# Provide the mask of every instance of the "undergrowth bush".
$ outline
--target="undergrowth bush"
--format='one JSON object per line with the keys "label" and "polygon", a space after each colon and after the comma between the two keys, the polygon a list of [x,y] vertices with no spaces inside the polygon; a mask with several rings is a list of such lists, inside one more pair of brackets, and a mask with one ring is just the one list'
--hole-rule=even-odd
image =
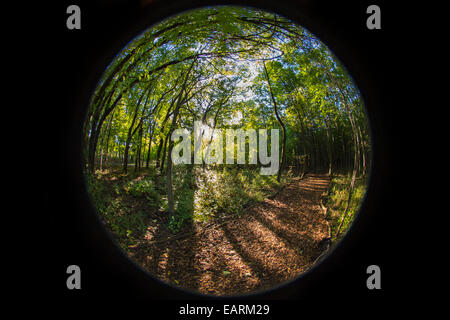
{"label": "undergrowth bush", "polygon": [[200,186],[195,193],[195,219],[201,221],[205,221],[217,215],[224,215],[237,214],[241,213],[245,206],[253,202],[261,201],[276,189],[281,184],[276,181],[276,176],[261,176],[258,169],[239,169],[235,167],[229,168],[224,166],[223,170],[209,170],[201,174],[198,178]]}
{"label": "undergrowth bush", "polygon": [[194,181],[192,173],[192,167],[180,166],[175,169],[174,189],[175,197],[175,214],[170,217],[168,226],[170,230],[174,233],[178,232],[185,222],[192,222],[193,217],[194,213],[194,193],[195,193],[193,189]]}
{"label": "undergrowth bush", "polygon": [[340,175],[338,176],[334,176],[330,185],[328,194],[325,198],[325,204],[329,209],[327,215],[327,217],[331,223],[332,240],[335,241],[340,240],[350,227],[360,206],[366,191],[366,181],[361,178],[356,179],[354,188],[347,215],[343,223],[338,239],[335,238],[342,216],[344,213],[347,206],[351,177]]}
{"label": "undergrowth bush", "polygon": [[135,239],[141,234],[145,231],[146,227],[145,215],[141,210],[136,212],[127,212],[123,214],[118,214],[110,212],[106,217],[110,228],[112,232],[122,240],[128,244],[132,244]]}
{"label": "undergrowth bush", "polygon": [[[174,233],[179,232],[184,225],[194,222],[205,222],[215,217],[242,213],[245,207],[252,203],[264,200],[267,196],[271,194],[283,183],[276,182],[276,175],[270,176],[261,175],[258,168],[249,167],[219,166],[214,168],[197,166],[196,167],[179,165],[173,167],[173,187],[175,212],[168,220],[166,226]],[[154,210],[158,208],[164,214],[168,214],[167,188],[167,176],[148,172],[140,175],[131,173],[127,175],[119,174],[107,176],[101,173],[91,174],[86,174],[88,190],[98,210],[109,229],[123,242],[130,244],[140,235],[145,232],[146,224],[146,210]],[[139,206],[135,205],[138,200]]]}
{"label": "undergrowth bush", "polygon": [[86,184],[87,190],[91,198],[97,209],[100,213],[104,213],[107,208],[108,202],[110,197],[105,184],[100,178],[98,174],[87,172],[85,178],[86,176]]}
{"label": "undergrowth bush", "polygon": [[151,206],[156,206],[159,202],[160,197],[159,193],[155,190],[155,183],[148,177],[144,177],[143,179],[137,180],[131,180],[125,185],[124,190],[130,195],[137,198],[144,198],[148,200]]}

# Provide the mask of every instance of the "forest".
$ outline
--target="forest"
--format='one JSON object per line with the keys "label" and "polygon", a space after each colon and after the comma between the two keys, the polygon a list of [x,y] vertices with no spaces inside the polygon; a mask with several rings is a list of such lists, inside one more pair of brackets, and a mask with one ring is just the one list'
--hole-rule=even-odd
{"label": "forest", "polygon": [[[345,68],[327,47],[306,29],[276,14],[250,8],[220,6],[203,8],[176,15],[153,26],[129,42],[107,67],[92,95],[83,130],[82,146],[87,189],[105,227],[127,255],[151,274],[173,285],[203,293],[216,295],[243,294],[267,288],[297,277],[318,262],[346,234],[365,195],[370,168],[371,153],[369,127],[359,89]],[[279,168],[274,175],[262,175],[260,169],[265,165],[251,160],[249,136],[243,140],[244,160],[238,158],[238,144],[224,143],[214,155],[234,154],[234,162],[175,164],[172,157],[181,139],[173,139],[173,133],[180,128],[193,132],[196,122],[214,129],[277,130],[279,137],[266,140],[269,145],[279,144]],[[205,135],[200,141],[203,146],[211,145],[213,137]]]}

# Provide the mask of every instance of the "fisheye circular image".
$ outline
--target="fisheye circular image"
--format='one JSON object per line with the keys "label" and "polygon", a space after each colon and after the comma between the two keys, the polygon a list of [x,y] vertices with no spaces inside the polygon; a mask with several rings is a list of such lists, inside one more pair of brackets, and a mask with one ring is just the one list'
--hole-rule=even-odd
{"label": "fisheye circular image", "polygon": [[371,152],[369,126],[361,96],[357,86],[342,64],[324,44],[306,29],[277,14],[246,7],[217,6],[200,8],[173,16],[151,27],[129,42],[109,64],[93,92],[83,129],[82,148],[87,189],[105,227],[127,256],[151,275],[173,286],[197,293],[220,296],[244,295],[274,288],[297,278],[320,262],[349,230],[365,195],[370,167]]}

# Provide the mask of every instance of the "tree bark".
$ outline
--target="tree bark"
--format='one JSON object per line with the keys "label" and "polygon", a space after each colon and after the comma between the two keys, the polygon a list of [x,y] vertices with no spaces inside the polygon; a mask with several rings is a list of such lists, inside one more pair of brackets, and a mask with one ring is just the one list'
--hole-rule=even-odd
{"label": "tree bark", "polygon": [[324,117],[325,128],[326,126],[327,142],[327,147],[329,159],[328,159],[329,161],[328,176],[332,177],[333,167],[333,153],[331,139],[331,135],[330,131],[329,126],[325,118]]}
{"label": "tree bark", "polygon": [[129,149],[132,137],[135,130],[133,130],[134,125],[136,121],[139,110],[140,104],[145,94],[145,92],[143,92],[140,97],[137,103],[132,121],[128,130],[124,153],[123,169],[124,173],[127,173]]}
{"label": "tree bark", "polygon": [[283,122],[280,117],[278,113],[278,111],[275,98],[274,97],[271,85],[270,80],[265,63],[265,61],[263,64],[268,85],[270,94],[273,104],[274,108],[274,112],[278,122],[282,128],[283,134],[282,143],[281,158],[281,162],[279,170],[277,176],[277,181],[280,182],[281,177],[281,173],[284,167],[285,161],[285,156],[286,134],[286,129]]}
{"label": "tree bark", "polygon": [[[134,87],[134,85],[138,83],[137,79],[131,83],[129,87],[119,94],[114,101],[111,106],[107,107],[102,116],[101,117],[99,112],[95,114],[92,122],[91,131],[91,136],[89,140],[88,153],[88,164],[90,172],[94,172],[95,162],[95,155],[100,131],[102,126],[104,122],[108,116],[114,109],[117,104],[122,98],[123,95],[129,90]],[[108,105],[112,97],[112,93],[110,97],[107,103]]]}
{"label": "tree bark", "polygon": [[346,208],[343,214],[335,237],[337,238],[339,235],[345,219],[348,213],[353,193],[355,183],[358,169],[358,165],[359,143],[358,134],[355,126],[355,122],[351,111],[347,105],[346,101],[346,97],[341,90],[338,86],[338,88],[342,96],[344,108],[348,114],[352,129],[353,136],[354,142],[354,157],[353,170],[352,177],[349,189],[349,193],[347,201]]}
{"label": "tree bark", "polygon": [[149,166],[151,154],[151,150],[152,144],[153,135],[156,122],[155,120],[150,128],[150,131],[149,142],[147,155],[146,164],[146,168],[150,167]]}
{"label": "tree bark", "polygon": [[180,91],[180,95],[178,97],[175,109],[173,115],[172,121],[169,132],[167,137],[169,137],[168,157],[166,175],[167,173],[167,185],[168,201],[169,213],[171,217],[175,214],[174,201],[173,191],[172,174],[172,157],[171,155],[173,147],[173,142],[170,137],[175,128],[179,112],[180,109],[183,103],[183,92],[185,92],[186,85],[190,74],[197,60],[194,60],[186,74],[182,87]]}

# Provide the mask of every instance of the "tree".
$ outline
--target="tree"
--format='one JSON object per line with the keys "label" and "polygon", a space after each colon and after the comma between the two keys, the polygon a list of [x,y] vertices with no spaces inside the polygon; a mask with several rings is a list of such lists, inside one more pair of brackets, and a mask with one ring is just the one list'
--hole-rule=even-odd
{"label": "tree", "polygon": [[[176,215],[176,186],[171,154],[174,147],[171,134],[178,127],[193,128],[195,121],[199,120],[213,128],[282,129],[280,163],[276,181],[281,182],[288,169],[294,168],[301,176],[306,172],[323,172],[331,175],[341,172],[351,174],[349,204],[357,175],[364,176],[370,163],[370,147],[368,129],[361,97],[352,79],[326,46],[302,28],[275,14],[241,7],[209,7],[176,16],[160,23],[138,36],[123,49],[109,65],[93,94],[84,127],[83,146],[88,171],[93,172],[100,165],[101,169],[119,163],[125,175],[133,159],[136,173],[145,167],[167,180],[165,186],[157,185],[167,192],[169,215]],[[203,169],[214,170],[219,168],[203,164]],[[344,212],[342,222],[348,213]],[[205,145],[212,143],[212,138]]]}

